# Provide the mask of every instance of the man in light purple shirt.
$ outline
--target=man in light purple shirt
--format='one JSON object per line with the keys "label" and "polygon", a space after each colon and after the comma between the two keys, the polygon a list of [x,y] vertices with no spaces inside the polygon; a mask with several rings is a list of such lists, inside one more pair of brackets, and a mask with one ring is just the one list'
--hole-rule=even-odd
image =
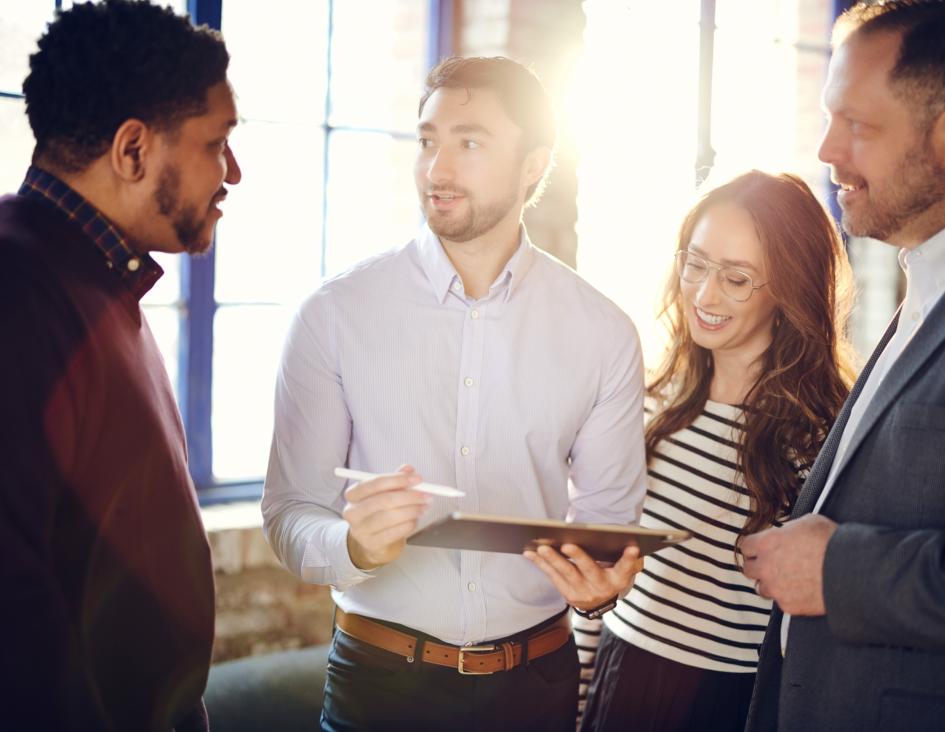
{"label": "man in light purple shirt", "polygon": [[[538,194],[550,165],[555,133],[551,103],[534,74],[512,60],[494,59],[449,59],[430,72],[420,108],[416,181],[427,225],[405,246],[374,257],[324,284],[303,304],[289,335],[277,384],[275,431],[263,505],[267,539],[287,567],[309,582],[331,584],[338,610],[321,723],[324,729],[574,729],[579,667],[566,616],[568,604],[585,613],[606,606],[642,567],[634,548],[610,568],[601,568],[576,546],[517,555],[405,546],[411,532],[455,511],[618,524],[636,522],[645,490],[642,365],[637,333],[627,316],[565,266],[533,247],[520,223],[524,206]],[[466,496],[441,499],[411,489],[424,479],[458,487]],[[332,472],[337,465],[384,475],[346,488]]]}

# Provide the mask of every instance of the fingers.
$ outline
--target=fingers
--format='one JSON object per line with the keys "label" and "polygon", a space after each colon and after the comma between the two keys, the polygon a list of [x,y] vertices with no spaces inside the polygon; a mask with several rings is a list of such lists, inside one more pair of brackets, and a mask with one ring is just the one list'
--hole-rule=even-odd
{"label": "fingers", "polygon": [[409,489],[423,479],[408,465],[403,465],[399,472],[380,476],[357,484],[348,488],[345,493],[347,502],[341,514],[349,524],[348,543],[349,552],[355,565],[366,569],[393,561],[400,554],[405,539],[416,527],[418,520],[430,505],[431,499],[428,495]]}
{"label": "fingers", "polygon": [[524,556],[546,574],[565,599],[572,605],[575,601],[575,595],[570,583],[558,571],[559,564],[554,563],[555,558],[569,565],[571,565],[550,547],[540,547],[539,552],[529,551],[524,552]]}
{"label": "fingers", "polygon": [[753,559],[766,548],[769,543],[776,538],[781,529],[775,527],[771,527],[757,533],[746,536],[740,539],[737,544],[737,548],[745,558],[746,560]]}
{"label": "fingers", "polygon": [[565,544],[561,546],[561,552],[571,560],[569,564],[573,563],[572,567],[576,566],[580,574],[586,578],[602,578],[604,571],[597,562],[580,547],[573,544]]}
{"label": "fingers", "polygon": [[550,547],[542,546],[536,551],[526,551],[523,555],[546,574],[569,604],[586,609],[600,605],[628,587],[633,577],[642,567],[643,561],[637,547],[628,547],[615,565],[606,569],[602,567],[577,545],[565,544],[559,553]]}
{"label": "fingers", "polygon": [[640,555],[639,548],[635,545],[626,547],[621,557],[610,569],[611,573],[618,577],[624,578],[628,584],[630,579],[643,568],[643,559]]}
{"label": "fingers", "polygon": [[387,491],[402,489],[407,489],[422,482],[422,478],[409,466],[402,466],[401,470],[395,473],[381,475],[376,478],[354,484],[346,489],[345,496],[349,502],[354,503]]}
{"label": "fingers", "polygon": [[394,526],[405,523],[415,524],[427,509],[429,501],[425,499],[422,503],[405,505],[397,507],[368,512],[361,508],[346,508],[343,512],[343,516],[361,539],[381,533]]}

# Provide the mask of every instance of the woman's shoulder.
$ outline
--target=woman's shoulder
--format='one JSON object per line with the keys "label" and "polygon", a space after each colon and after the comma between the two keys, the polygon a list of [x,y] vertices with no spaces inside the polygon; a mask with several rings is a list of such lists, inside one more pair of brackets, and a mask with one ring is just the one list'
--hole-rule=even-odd
{"label": "woman's shoulder", "polygon": [[[725,403],[707,399],[701,406],[693,424],[704,422],[706,426],[712,428],[717,426],[719,431],[726,431],[730,429],[743,429],[745,420],[745,406]],[[647,420],[651,419],[662,412],[677,406],[680,392],[678,385],[669,385],[659,390],[647,390],[644,400],[644,409]]]}

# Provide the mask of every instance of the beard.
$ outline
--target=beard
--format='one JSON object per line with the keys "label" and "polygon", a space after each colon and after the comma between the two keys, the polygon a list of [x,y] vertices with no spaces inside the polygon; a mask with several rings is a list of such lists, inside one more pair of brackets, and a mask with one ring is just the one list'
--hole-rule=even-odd
{"label": "beard", "polygon": [[841,222],[845,231],[854,236],[870,237],[882,241],[888,241],[901,231],[913,220],[935,206],[945,203],[945,168],[935,159],[928,136],[908,151],[899,164],[884,190],[868,188],[868,199],[862,203],[859,211],[855,206],[848,210],[844,209]]}
{"label": "beard", "polygon": [[160,215],[168,218],[183,249],[190,254],[203,254],[211,247],[212,235],[203,235],[208,227],[208,221],[210,214],[209,208],[201,218],[195,205],[182,205],[180,198],[181,176],[179,169],[174,166],[167,166],[161,171],[154,197]]}
{"label": "beard", "polygon": [[452,192],[464,196],[467,204],[466,211],[460,217],[453,212],[439,213],[429,202],[424,191],[420,192],[424,199],[424,213],[431,231],[439,237],[451,242],[462,243],[478,238],[491,230],[508,215],[518,201],[518,192],[513,184],[502,196],[482,205],[477,205],[464,189],[447,186],[438,186],[437,190],[443,192]]}

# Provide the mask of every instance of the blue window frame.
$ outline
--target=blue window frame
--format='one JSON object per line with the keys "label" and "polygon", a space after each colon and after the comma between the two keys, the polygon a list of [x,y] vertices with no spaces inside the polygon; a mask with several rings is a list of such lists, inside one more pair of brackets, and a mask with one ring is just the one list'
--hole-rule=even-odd
{"label": "blue window frame", "polygon": [[[181,267],[181,306],[178,357],[178,398],[189,445],[191,470],[202,504],[245,498],[257,498],[261,492],[261,474],[265,464],[260,464],[260,475],[241,480],[221,480],[214,468],[214,346],[215,322],[226,305],[217,298],[218,245],[206,257],[184,258]],[[321,169],[319,278],[333,271],[329,241],[332,200],[328,179],[332,174],[334,136],[354,137],[380,133],[398,140],[413,140],[412,130],[391,129],[361,118],[356,125],[343,119],[334,120],[333,48],[338,30],[336,18],[342,4],[332,0],[326,0],[327,22],[324,29],[327,33],[323,113],[321,121]],[[453,51],[454,32],[454,0],[425,0],[427,25],[424,30],[427,47],[423,60],[428,68]],[[188,11],[196,23],[227,31],[226,0],[188,0]],[[217,233],[225,247],[227,233],[225,227]],[[411,186],[405,169],[402,178],[404,188]],[[223,368],[240,369],[239,363],[228,363]],[[316,286],[318,278],[313,278],[310,289]],[[395,242],[379,242],[388,246]]]}

